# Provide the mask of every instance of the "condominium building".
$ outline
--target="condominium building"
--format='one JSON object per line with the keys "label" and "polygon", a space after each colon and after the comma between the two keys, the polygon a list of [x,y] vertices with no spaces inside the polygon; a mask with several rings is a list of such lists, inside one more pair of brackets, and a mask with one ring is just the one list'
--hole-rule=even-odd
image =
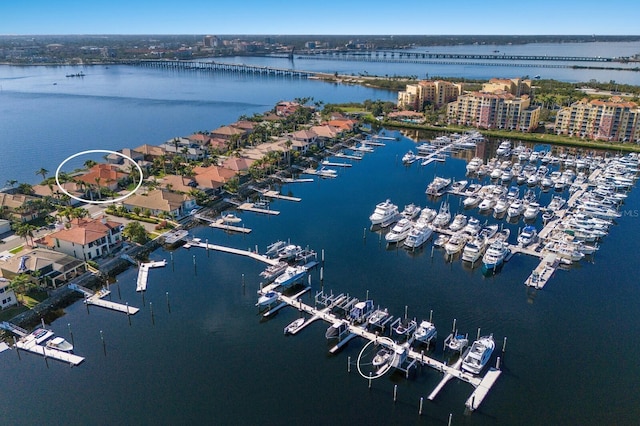
{"label": "condominium building", "polygon": [[590,100],[584,99],[560,110],[556,116],[555,133],[597,140],[629,142],[640,143],[640,125],[639,121],[640,109],[636,103],[625,100],[619,97],[613,97],[608,100]]}
{"label": "condominium building", "polygon": [[473,92],[459,96],[456,101],[449,103],[447,107],[447,119],[449,123],[486,129],[503,129],[530,132],[537,128],[541,111],[541,107],[531,107],[531,99],[527,94],[518,97],[511,93],[504,91],[499,91],[492,93],[484,92]]}
{"label": "condominium building", "polygon": [[531,94],[531,80],[527,79],[513,78],[515,79],[502,79],[494,78],[483,84],[482,88],[482,92],[495,93],[506,92],[518,97]]}
{"label": "condominium building", "polygon": [[424,80],[414,84],[406,85],[405,91],[398,92],[398,108],[421,111],[429,104],[433,105],[437,108],[457,98],[462,91],[462,85],[445,81],[439,81]]}

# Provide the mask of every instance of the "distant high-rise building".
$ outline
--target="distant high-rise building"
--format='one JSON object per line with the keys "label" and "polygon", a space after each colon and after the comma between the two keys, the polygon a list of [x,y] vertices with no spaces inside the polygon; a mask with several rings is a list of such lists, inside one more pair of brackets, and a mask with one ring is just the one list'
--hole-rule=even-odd
{"label": "distant high-rise building", "polygon": [[462,85],[444,81],[439,81],[424,80],[414,84],[406,85],[405,91],[398,92],[398,107],[402,109],[410,109],[418,111],[422,111],[427,104],[430,104],[439,107],[447,103],[456,99],[462,92]]}
{"label": "distant high-rise building", "polygon": [[203,43],[204,47],[206,47],[213,48],[218,47],[219,41],[217,37],[216,36],[206,35],[203,39]]}

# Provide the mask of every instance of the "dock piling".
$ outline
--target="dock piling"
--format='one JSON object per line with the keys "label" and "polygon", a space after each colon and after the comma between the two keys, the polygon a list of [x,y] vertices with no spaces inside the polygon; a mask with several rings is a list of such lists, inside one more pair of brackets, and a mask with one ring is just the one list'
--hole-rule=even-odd
{"label": "dock piling", "polygon": [[419,412],[420,417],[423,413],[423,397],[421,397],[420,399]]}
{"label": "dock piling", "polygon": [[119,283],[116,278],[116,285],[118,293],[118,299],[121,300],[121,295]]}
{"label": "dock piling", "polygon": [[451,426],[452,420],[452,413],[449,414],[448,422],[448,426]]}
{"label": "dock piling", "polygon": [[349,355],[348,360],[348,368],[347,370],[349,374],[351,371],[351,358]]}
{"label": "dock piling", "polygon": [[18,356],[19,360],[21,360],[21,355],[20,357],[19,349],[17,345],[17,341],[15,336],[13,336],[14,346],[16,348],[16,352]]}
{"label": "dock piling", "polygon": [[396,402],[397,400],[397,384],[394,385],[393,397],[393,401]]}
{"label": "dock piling", "polygon": [[480,337],[481,328],[479,326],[477,333],[477,339],[476,339],[477,341]]}
{"label": "dock piling", "polygon": [[363,230],[363,240],[366,240],[366,227],[364,227]]}
{"label": "dock piling", "polygon": [[505,335],[503,342],[502,352],[504,353],[506,349],[507,338]]}
{"label": "dock piling", "polygon": [[70,323],[68,323],[68,330],[69,332],[72,345],[75,347],[74,337],[71,329]]}
{"label": "dock piling", "polygon": [[499,370],[500,368],[500,357],[497,357],[496,362],[496,369]]}
{"label": "dock piling", "polygon": [[429,322],[432,322],[432,318],[433,310],[430,310]]}
{"label": "dock piling", "polygon": [[155,325],[155,321],[154,317],[153,306],[152,302],[149,303],[150,308],[150,312],[152,323],[152,325]]}
{"label": "dock piling", "polygon": [[131,327],[131,319],[130,315],[128,302],[125,303],[126,308],[126,312],[129,324]]}
{"label": "dock piling", "polygon": [[103,332],[104,331],[100,330],[100,337],[102,342],[104,355],[106,356],[106,346],[104,338]]}
{"label": "dock piling", "polygon": [[207,256],[208,258],[209,256],[209,246],[208,239],[205,239],[205,244],[206,242],[205,248]]}
{"label": "dock piling", "polygon": [[166,300],[167,304],[168,312],[171,313],[171,310],[169,298],[169,294],[170,293],[166,292]]}
{"label": "dock piling", "polygon": [[368,388],[371,389],[372,381],[372,372],[369,372],[368,384]]}
{"label": "dock piling", "polygon": [[453,322],[452,332],[455,332],[456,328],[456,317],[455,319],[454,317]]}

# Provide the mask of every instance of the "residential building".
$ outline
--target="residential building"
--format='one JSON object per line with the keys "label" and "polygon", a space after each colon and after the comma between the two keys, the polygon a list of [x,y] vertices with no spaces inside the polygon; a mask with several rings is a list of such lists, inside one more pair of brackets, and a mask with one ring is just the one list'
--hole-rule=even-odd
{"label": "residential building", "polygon": [[522,79],[518,78],[510,79],[502,79],[494,78],[489,80],[489,82],[483,84],[481,92],[494,93],[506,92],[518,97],[531,94],[531,90],[532,81],[528,79]]}
{"label": "residential building", "polygon": [[398,108],[419,111],[423,111],[426,105],[432,105],[438,108],[445,104],[454,100],[462,93],[462,84],[439,80],[435,81],[427,80],[422,80],[415,84],[406,85],[405,91],[398,92]]}
{"label": "residential building", "polygon": [[209,193],[218,193],[224,185],[226,183],[237,175],[236,171],[222,167],[213,165],[206,167],[198,166],[193,169],[194,179],[197,183],[197,187],[202,190]]}
{"label": "residential building", "polygon": [[55,287],[85,272],[87,264],[83,261],[70,256],[64,253],[42,248],[35,248],[0,262],[0,275],[5,278],[10,280],[18,275],[23,273],[31,275],[34,282],[40,282],[46,285],[52,285]]}
{"label": "residential building", "polygon": [[487,129],[501,129],[516,130],[524,132],[531,132],[538,127],[541,107],[531,107],[531,101],[528,95],[517,97],[512,94],[503,91],[498,93],[474,92],[459,96],[457,100],[448,104],[447,117],[449,123]]}
{"label": "residential building", "polygon": [[146,194],[135,194],[123,200],[123,205],[128,211],[132,211],[137,207],[144,211],[149,210],[153,216],[158,216],[164,214],[170,215],[177,220],[189,214],[189,212],[197,206],[196,202],[194,197],[190,195],[176,192],[169,191],[164,189],[150,191]]}
{"label": "residential building", "polygon": [[122,171],[117,165],[111,164],[99,163],[90,168],[85,174],[76,177],[75,180],[79,182],[83,182],[88,187],[94,187],[98,186],[102,188],[107,188],[113,191],[118,190],[118,183],[120,179],[128,178],[129,174]]}
{"label": "residential building", "polygon": [[318,146],[318,135],[314,131],[310,130],[300,130],[289,134],[289,137],[292,143],[291,148],[292,150],[297,151],[301,153],[305,153],[313,146]]}
{"label": "residential building", "polygon": [[613,97],[608,100],[590,100],[584,99],[562,109],[557,113],[554,130],[558,134],[580,137],[597,140],[640,143],[640,109],[636,103],[624,100],[620,97]]}
{"label": "residential building", "polygon": [[30,204],[38,199],[37,197],[21,194],[13,194],[2,192],[0,192],[0,209],[6,211],[5,217],[22,222],[26,222],[39,217],[40,213],[37,209],[30,208]]}
{"label": "residential building", "polygon": [[14,292],[10,287],[10,281],[5,278],[0,278],[0,309],[4,309],[11,306],[17,305],[17,300],[16,296]]}
{"label": "residential building", "polygon": [[46,240],[49,247],[55,250],[86,261],[109,254],[120,247],[122,243],[122,231],[124,227],[120,222],[110,221],[103,217],[99,219],[89,219],[85,218],[77,219],[73,219],[67,224],[68,226],[49,235]]}
{"label": "residential building", "polygon": [[188,138],[177,137],[168,141],[163,144],[159,145],[164,151],[168,155],[174,156],[177,155],[181,156],[188,160],[195,161],[204,159],[205,153],[204,149],[200,144],[191,142]]}

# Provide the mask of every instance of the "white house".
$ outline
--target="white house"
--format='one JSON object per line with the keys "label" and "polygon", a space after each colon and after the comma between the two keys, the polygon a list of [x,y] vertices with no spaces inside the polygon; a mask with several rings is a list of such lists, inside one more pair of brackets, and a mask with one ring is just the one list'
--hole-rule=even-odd
{"label": "white house", "polygon": [[48,236],[53,249],[82,260],[88,260],[108,254],[122,244],[122,235],[123,225],[118,222],[102,219],[73,219],[70,223],[70,227],[53,233]]}
{"label": "white house", "polygon": [[0,309],[4,309],[17,304],[17,299],[15,294],[13,290],[9,288],[10,281],[5,278],[0,278]]}

